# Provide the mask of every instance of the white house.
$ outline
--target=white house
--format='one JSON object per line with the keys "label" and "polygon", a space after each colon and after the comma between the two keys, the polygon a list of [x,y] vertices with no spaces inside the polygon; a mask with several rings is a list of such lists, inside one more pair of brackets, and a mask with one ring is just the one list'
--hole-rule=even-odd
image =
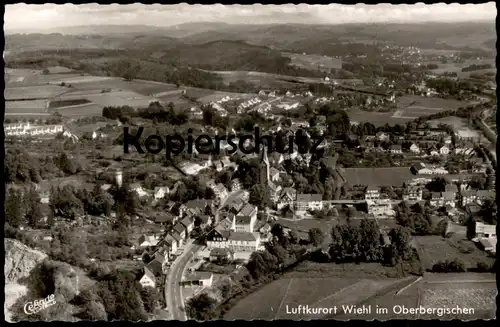
{"label": "white house", "polygon": [[415,154],[419,154],[420,153],[420,149],[416,143],[413,143],[410,147],[410,151]]}
{"label": "white house", "polygon": [[462,189],[460,193],[460,204],[463,208],[464,207],[477,201],[477,196],[478,190],[470,190]]}
{"label": "white house", "polygon": [[273,167],[271,167],[269,173],[270,173],[269,178],[270,176],[271,181],[276,182],[278,182],[280,178],[280,171],[277,169]]}
{"label": "white house", "polygon": [[278,199],[277,202],[277,209],[280,210],[288,206],[291,210],[293,207],[293,205],[296,198],[296,190],[293,188],[284,188],[281,192],[281,194]]}
{"label": "white house", "polygon": [[181,283],[184,285],[193,285],[205,287],[211,287],[213,282],[213,274],[209,272],[201,272],[197,271],[187,275],[187,276],[183,277]]}
{"label": "white house", "polygon": [[165,197],[165,195],[169,194],[169,188],[165,186],[161,186],[163,187],[155,187],[154,192],[154,196],[155,200],[161,199]]}
{"label": "white house", "polygon": [[172,229],[174,231],[183,239],[186,239],[187,235],[186,231],[186,227],[179,222],[180,223],[175,224]]}
{"label": "white house", "polygon": [[112,188],[112,184],[102,184],[100,188],[101,188],[102,191],[106,192]]}
{"label": "white house", "polygon": [[402,154],[402,146],[397,144],[395,145],[391,145],[390,150],[391,153],[394,154]]}
{"label": "white house", "polygon": [[227,190],[223,184],[221,183],[219,183],[212,187],[211,187],[214,192],[214,193],[218,199],[222,201],[227,195]]}
{"label": "white house", "polygon": [[130,185],[130,189],[134,192],[140,197],[143,197],[148,195],[148,192],[142,188],[142,186],[138,183],[134,183]]}
{"label": "white house", "polygon": [[237,178],[232,180],[231,179],[230,186],[230,190],[231,192],[235,192],[241,189],[241,184],[239,179]]}
{"label": "white house", "polygon": [[254,231],[254,227],[256,222],[256,216],[236,216],[235,219],[235,231],[238,232],[250,232],[250,233]]}
{"label": "white house", "polygon": [[297,194],[295,209],[297,213],[304,213],[308,211],[309,210],[322,210],[323,208],[322,194]]}
{"label": "white house", "polygon": [[380,197],[380,192],[377,186],[370,185],[366,188],[365,193],[365,200],[374,201],[379,199]]}
{"label": "white house", "polygon": [[144,247],[156,246],[159,242],[159,239],[153,235],[141,235],[139,238],[138,242],[137,244],[139,248]]}
{"label": "white house", "polygon": [[378,200],[377,202],[369,201],[367,202],[369,203],[368,208],[368,213],[375,216],[385,216],[383,217],[392,216],[396,213],[395,212],[392,208],[392,206],[390,200]]}
{"label": "white house", "polygon": [[430,204],[435,207],[444,207],[449,206],[454,208],[456,204],[456,194],[453,192],[433,192],[432,194],[431,192],[431,197]]}
{"label": "white house", "polygon": [[406,201],[422,201],[422,197],[423,193],[422,188],[417,186],[408,186],[404,191],[403,196],[403,200]]}
{"label": "white house", "polygon": [[207,236],[207,249],[218,248],[227,248],[231,250],[236,254],[238,252],[245,252],[249,254],[259,250],[261,246],[260,241],[260,233],[240,232],[225,230],[219,231],[221,230],[213,229]]}
{"label": "white house", "polygon": [[239,216],[247,216],[252,218],[252,220],[256,220],[257,218],[257,207],[247,203],[238,213]]}
{"label": "white house", "polygon": [[162,242],[163,245],[165,246],[166,254],[171,253],[169,254],[174,254],[177,250],[180,245],[179,243],[172,235],[168,234],[167,234]]}
{"label": "white house", "polygon": [[496,254],[497,237],[495,236],[496,237],[482,238],[480,239],[480,243],[482,247],[486,252],[490,252],[492,254]]}
{"label": "white house", "polygon": [[475,238],[479,238],[486,237],[484,238],[496,237],[496,225],[493,225],[485,224],[481,222],[475,222],[473,233],[473,234]]}
{"label": "white house", "polygon": [[190,216],[186,217],[180,221],[180,224],[185,227],[186,231],[187,234],[189,235],[193,229],[194,227],[194,221]]}
{"label": "white house", "polygon": [[143,287],[151,287],[155,288],[156,283],[156,279],[154,273],[149,270],[149,269],[145,267],[144,269],[144,273],[139,282]]}
{"label": "white house", "polygon": [[390,136],[387,134],[383,132],[379,132],[377,133],[376,134],[376,138],[380,141],[385,141],[389,140]]}

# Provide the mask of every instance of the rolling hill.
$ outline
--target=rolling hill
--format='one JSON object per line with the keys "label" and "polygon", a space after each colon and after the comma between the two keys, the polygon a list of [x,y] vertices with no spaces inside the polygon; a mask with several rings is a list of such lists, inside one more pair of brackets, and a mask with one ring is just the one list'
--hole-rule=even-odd
{"label": "rolling hill", "polygon": [[[189,34],[181,38],[185,43],[198,43],[217,40],[242,40],[251,44],[260,45],[292,51],[308,49],[307,52],[323,54],[318,45],[337,43],[342,41],[357,42],[365,42],[382,41],[393,42],[400,45],[412,45],[424,48],[436,48],[437,43],[442,48],[452,49],[457,48],[465,48],[465,44],[459,40],[465,37],[470,48],[479,49],[484,49],[484,42],[494,39],[496,35],[495,26],[493,22],[461,23],[394,24],[354,24],[332,25],[304,25],[298,24],[276,25],[234,25],[229,28],[225,25],[221,27],[214,26],[206,30],[200,28],[199,33],[192,33],[199,25],[191,25]],[[170,33],[175,28],[170,28],[165,34],[174,37],[180,37]],[[189,24],[184,24],[182,29],[187,30]]]}

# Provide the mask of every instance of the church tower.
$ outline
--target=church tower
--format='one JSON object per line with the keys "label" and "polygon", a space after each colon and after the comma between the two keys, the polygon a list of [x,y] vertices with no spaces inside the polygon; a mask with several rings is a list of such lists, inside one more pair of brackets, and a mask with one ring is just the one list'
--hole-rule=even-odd
{"label": "church tower", "polygon": [[270,180],[270,166],[269,161],[265,147],[262,147],[262,154],[260,166],[260,175],[259,180],[260,184],[263,184],[267,186],[267,185]]}

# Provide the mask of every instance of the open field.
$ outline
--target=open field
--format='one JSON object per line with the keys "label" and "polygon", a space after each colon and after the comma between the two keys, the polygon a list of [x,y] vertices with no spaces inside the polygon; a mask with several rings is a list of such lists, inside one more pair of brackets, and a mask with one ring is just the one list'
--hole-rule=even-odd
{"label": "open field", "polygon": [[400,117],[394,116],[394,112],[388,112],[384,113],[378,112],[370,112],[351,108],[346,111],[351,121],[361,123],[369,122],[376,126],[382,126],[386,124],[386,123],[391,124],[403,124],[415,118],[404,117]]}
{"label": "open field", "polygon": [[76,78],[81,77],[81,74],[75,73],[55,74],[51,74],[45,75],[40,72],[37,72],[32,74],[28,75],[24,78],[23,84],[27,86],[45,84],[60,84],[62,80],[70,78]]}
{"label": "open field", "polygon": [[318,228],[322,230],[326,235],[330,235],[332,229],[334,225],[344,222],[341,217],[336,217],[333,219],[317,219],[313,218],[309,219],[296,220],[280,219],[279,222],[282,226],[287,227],[293,229],[298,233],[300,237],[308,238],[308,231],[313,228]]}
{"label": "open field", "polygon": [[473,137],[475,138],[480,137],[480,133],[469,126],[466,119],[461,118],[452,116],[454,117],[445,117],[440,119],[432,120],[428,121],[431,127],[436,127],[440,124],[445,124],[453,126],[460,136],[467,137]]}
{"label": "open field", "polygon": [[63,82],[67,84],[91,83],[98,83],[104,81],[110,80],[114,80],[115,78],[114,77],[94,76],[90,76],[86,75],[82,76],[69,76],[61,75],[61,77],[59,80],[55,80],[50,83],[53,84],[58,84]]}
{"label": "open field", "polygon": [[[364,303],[371,306],[373,310],[377,306],[387,308],[389,312],[382,314],[374,314],[363,316],[366,319],[377,319],[381,320],[396,319],[441,319],[446,320],[459,319],[463,320],[480,319],[491,319],[495,318],[495,297],[497,293],[495,279],[495,275],[489,274],[460,273],[456,274],[428,274],[426,273],[422,280],[412,285],[401,293],[397,294],[391,292],[381,296],[375,297]],[[396,306],[417,307],[421,305],[425,308],[461,307],[474,309],[474,315],[446,315],[438,316],[437,313],[433,315],[396,314],[392,309]],[[336,318],[342,319],[347,317],[340,316]]]}
{"label": "open field", "polygon": [[367,185],[390,186],[396,186],[400,187],[403,183],[416,177],[410,170],[410,167],[392,167],[388,168],[345,168],[345,176],[348,184],[352,186],[355,185]]}
{"label": "open field", "polygon": [[455,109],[466,104],[459,101],[437,98],[431,98],[416,96],[405,96],[398,99],[398,109],[394,112],[380,113],[382,112],[369,112],[357,109],[349,109],[347,113],[350,119],[360,123],[369,122],[377,126],[381,126],[387,124],[404,124],[419,117],[428,115],[451,109]]}
{"label": "open field", "polygon": [[291,59],[291,65],[307,69],[314,70],[318,69],[330,72],[330,68],[339,69],[342,67],[342,60],[340,59],[329,57],[317,55],[311,55],[313,54],[306,55],[295,53],[288,53],[284,52],[283,55]]}
{"label": "open field", "polygon": [[101,116],[102,112],[103,106],[91,103],[90,104],[76,105],[74,106],[64,107],[56,109],[52,109],[53,111],[57,111],[63,116],[69,117],[96,116]]}
{"label": "open field", "polygon": [[432,97],[412,96],[404,96],[398,99],[398,110],[393,114],[392,118],[402,118],[413,119],[447,110],[452,110],[456,109],[461,106],[465,105],[465,103],[456,100],[436,98]]}
{"label": "open field", "polygon": [[[491,319],[495,317],[495,297],[497,293],[495,275],[486,273],[461,273],[439,274],[426,273],[421,279],[411,275],[405,278],[384,278],[371,272],[394,269],[375,264],[345,265],[345,271],[334,273],[344,265],[308,263],[301,273],[292,272],[256,291],[240,301],[226,313],[224,320],[244,320],[261,319],[265,320],[282,319],[334,319],[338,320],[359,319],[367,320],[376,319],[384,321],[390,319],[441,319],[445,320],[456,319]],[[415,308],[421,305],[425,308],[461,307],[473,309],[475,314],[454,316],[446,315],[436,312],[432,314],[405,314],[397,312],[398,307]],[[332,308],[337,305],[337,314],[291,314],[290,311],[300,305],[315,308]],[[371,307],[371,313],[357,315],[345,313],[341,305],[351,305]],[[310,265],[325,266],[321,272]],[[375,312],[377,308],[387,308],[387,312]],[[310,272],[318,272],[325,275],[320,278]]]}
{"label": "open field", "polygon": [[[209,71],[209,72],[217,74],[222,77],[225,83],[235,82],[241,80],[246,81],[244,82],[260,85],[264,88],[266,88],[277,83],[281,85],[285,85],[296,86],[298,82],[303,83],[318,83],[322,81],[322,79],[318,78],[298,77],[266,73],[251,71]],[[290,82],[295,80],[296,82]]]}
{"label": "open field", "polygon": [[36,74],[38,71],[30,69],[17,69],[5,68],[4,74],[4,78],[6,85],[11,84],[23,84],[28,76]]}
{"label": "open field", "polygon": [[14,69],[6,69],[6,81],[17,84],[21,83],[27,86],[31,86],[51,84],[59,85],[63,82],[66,84],[70,84],[77,90],[96,90],[100,91],[105,89],[133,91],[145,96],[166,91],[177,89],[176,85],[151,81],[141,80],[126,81],[121,78],[116,77],[96,76],[83,75],[72,71],[64,67],[52,67],[56,70],[44,76],[40,70]]}
{"label": "open field", "polygon": [[27,119],[25,120],[32,119],[45,119],[50,118],[51,113],[45,113],[25,112],[19,113],[5,113],[5,119],[16,120],[20,120]]}
{"label": "open field", "polygon": [[43,111],[47,106],[47,101],[45,100],[28,100],[24,101],[22,100],[20,101],[6,101],[5,103],[5,107],[7,112],[17,112],[18,110],[23,111],[26,109],[33,109],[34,112],[41,110],[43,113]]}
{"label": "open field", "polygon": [[231,97],[233,99],[239,98],[240,99],[244,99],[249,98],[252,96],[250,94],[242,93],[223,92],[221,91],[213,91],[213,93],[209,95],[200,97],[197,100],[205,104],[205,103],[214,102],[219,100],[227,96]]}
{"label": "open field", "polygon": [[7,87],[4,92],[5,100],[11,100],[34,99],[48,99],[53,97],[64,93],[68,91],[68,88],[63,87],[56,85],[39,85],[37,86],[31,86],[11,87]]}
{"label": "open field", "polygon": [[[462,319],[466,320],[477,319],[490,319],[495,318],[495,298],[497,294],[496,279],[496,275],[487,273],[448,273],[446,274],[425,274],[421,287],[421,297],[420,302],[425,307],[454,307],[456,306],[475,309],[474,315],[446,315],[441,319]],[[432,319],[432,317],[427,315],[418,317],[424,319]]]}
{"label": "open field", "polygon": [[418,250],[421,262],[424,269],[431,269],[434,264],[439,261],[458,259],[464,263],[466,269],[476,268],[478,262],[485,262],[489,264],[493,264],[494,258],[488,257],[487,253],[478,249],[474,243],[467,239],[465,235],[454,234],[449,238],[444,238],[440,236],[414,236],[413,241]]}
{"label": "open field", "polygon": [[176,86],[172,84],[166,84],[157,82],[138,80],[126,81],[121,78],[92,76],[80,76],[73,79],[63,80],[66,84],[72,84],[76,90],[108,90],[130,91],[146,96],[166,91],[177,90]]}
{"label": "open field", "polygon": [[[425,62],[425,64],[437,64],[438,68],[431,71],[436,74],[442,74],[446,72],[457,73],[459,78],[469,78],[470,74],[477,73],[482,74],[488,72],[496,72],[495,66],[495,62],[490,60],[468,60],[463,63],[448,63],[444,64],[438,61],[433,61]],[[464,72],[460,71],[464,68],[473,64],[478,65],[487,64],[491,64],[493,68],[487,69],[474,71]]]}
{"label": "open field", "polygon": [[[300,305],[312,308],[332,308],[337,305],[338,310],[337,314],[342,310],[341,305],[353,305],[362,302],[379,293],[383,293],[396,286],[396,291],[402,284],[407,284],[416,277],[411,277],[406,280],[400,279],[386,279],[382,280],[372,279],[342,278],[289,278],[285,277],[266,286],[237,303],[225,316],[225,320],[241,319],[245,320],[260,319],[264,320],[285,319],[299,320],[304,319],[315,319],[336,318],[335,315],[321,314],[295,314],[287,313],[287,309],[296,308]],[[263,297],[267,301],[262,301]]]}
{"label": "open field", "polygon": [[54,67],[49,67],[47,68],[50,74],[65,74],[75,72],[74,70],[66,67],[58,66],[52,66]]}

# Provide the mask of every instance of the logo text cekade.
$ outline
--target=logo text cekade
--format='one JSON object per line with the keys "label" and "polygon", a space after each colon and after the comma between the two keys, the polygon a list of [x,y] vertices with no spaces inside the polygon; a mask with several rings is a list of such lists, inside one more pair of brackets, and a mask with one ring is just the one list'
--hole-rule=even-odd
{"label": "logo text cekade", "polygon": [[51,306],[56,304],[55,296],[56,295],[52,294],[43,299],[36,300],[32,302],[27,302],[24,307],[24,312],[28,315],[36,314],[37,313]]}

